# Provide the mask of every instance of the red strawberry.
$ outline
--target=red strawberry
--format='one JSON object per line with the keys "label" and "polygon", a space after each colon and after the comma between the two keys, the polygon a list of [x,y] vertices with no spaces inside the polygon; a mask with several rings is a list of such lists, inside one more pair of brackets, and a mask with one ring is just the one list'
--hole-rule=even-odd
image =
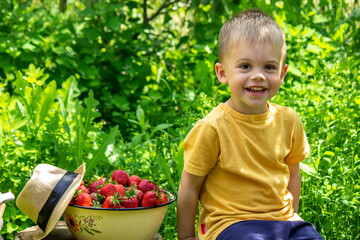
{"label": "red strawberry", "polygon": [[138,189],[142,191],[144,194],[149,191],[156,191],[157,187],[158,188],[156,184],[152,183],[150,180],[144,179],[142,180],[141,181],[138,186]]}
{"label": "red strawberry", "polygon": [[126,208],[137,208],[138,206],[138,201],[137,197],[133,197],[127,198],[126,196],[123,200],[122,205]]}
{"label": "red strawberry", "polygon": [[90,193],[90,198],[91,196],[92,201],[96,201],[103,202],[105,198],[104,196],[98,193]]}
{"label": "red strawberry", "polygon": [[118,181],[116,182],[125,186],[127,183],[128,179],[128,175],[125,171],[121,170],[116,170],[112,173],[111,180],[115,180]]}
{"label": "red strawberry", "polygon": [[128,186],[131,187],[129,186],[134,186],[136,184],[137,187],[139,185],[141,181],[140,177],[136,176],[138,175],[133,175],[129,177],[128,180]]}
{"label": "red strawberry", "polygon": [[99,192],[100,194],[105,196],[106,197],[114,195],[117,191],[117,190],[114,184],[110,183],[107,183],[105,186],[101,187],[100,191]]}
{"label": "red strawberry", "polygon": [[167,203],[168,201],[166,193],[160,193],[158,196],[158,205],[161,204]]}
{"label": "red strawberry", "polygon": [[140,204],[143,198],[144,194],[141,190],[135,189],[136,196],[138,200],[139,204]]}
{"label": "red strawberry", "polygon": [[120,184],[116,184],[116,186],[115,184],[116,190],[118,194],[118,195],[124,197],[125,195],[126,188],[124,186]]}
{"label": "red strawberry", "polygon": [[89,191],[88,188],[84,185],[82,184],[76,189],[80,191],[78,192],[88,193],[89,195]]}
{"label": "red strawberry", "polygon": [[126,208],[137,208],[139,206],[139,202],[137,198],[136,191],[140,191],[134,188],[129,188],[125,193],[125,197],[121,199],[123,200],[122,205],[123,206]]}
{"label": "red strawberry", "polygon": [[71,205],[75,205],[76,204],[76,200],[75,197],[73,197],[70,202],[69,204]]}
{"label": "red strawberry", "polygon": [[110,196],[106,197],[106,198],[102,206],[102,208],[121,208],[120,202],[121,202],[119,197],[118,197],[116,193],[114,196]]}
{"label": "red strawberry", "polygon": [[99,190],[98,186],[100,186],[104,184],[106,179],[104,178],[102,178],[98,180],[93,182],[89,185],[89,189],[91,193],[93,192],[97,192]]}
{"label": "red strawberry", "polygon": [[87,193],[82,193],[78,194],[76,201],[76,204],[82,206],[91,207],[92,200],[91,199],[90,195]]}
{"label": "red strawberry", "polygon": [[155,192],[151,191],[149,191],[144,194],[143,199],[141,203],[142,208],[143,207],[147,207],[156,206],[158,203],[158,198]]}

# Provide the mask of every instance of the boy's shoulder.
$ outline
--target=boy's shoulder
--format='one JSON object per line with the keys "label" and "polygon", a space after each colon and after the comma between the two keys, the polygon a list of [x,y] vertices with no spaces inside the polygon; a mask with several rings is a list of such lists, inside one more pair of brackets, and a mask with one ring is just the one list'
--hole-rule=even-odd
{"label": "boy's shoulder", "polygon": [[225,113],[225,109],[224,107],[225,105],[221,103],[214,108],[204,117],[198,122],[202,122],[210,124],[210,125],[214,123],[219,119],[223,117]]}
{"label": "boy's shoulder", "polygon": [[299,118],[298,114],[297,113],[293,108],[273,103],[269,103],[269,107],[272,115],[276,117],[281,117],[286,119],[290,121],[293,121]]}

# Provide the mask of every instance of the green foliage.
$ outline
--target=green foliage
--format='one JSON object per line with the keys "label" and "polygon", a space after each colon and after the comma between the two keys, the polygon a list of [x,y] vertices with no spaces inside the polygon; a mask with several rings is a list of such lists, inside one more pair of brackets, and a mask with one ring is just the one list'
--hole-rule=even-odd
{"label": "green foliage", "polygon": [[[217,83],[213,65],[217,60],[218,43],[217,35],[223,23],[238,11],[251,7],[261,8],[276,19],[286,33],[288,73],[282,88],[272,101],[294,108],[302,119],[312,150],[312,156],[302,164],[303,180],[300,214],[304,219],[313,223],[325,239],[360,239],[359,190],[360,160],[359,143],[360,78],[359,73],[360,57],[360,9],[358,1],[330,0],[313,1],[235,0],[149,1],[144,9],[143,1],[93,0],[89,1],[69,0],[66,10],[62,12],[49,0],[36,1],[5,0],[0,2],[0,165],[1,173],[0,192],[12,191],[16,196],[23,187],[36,164],[45,162],[70,170],[86,161],[87,177],[109,173],[116,167],[150,179],[176,194],[183,166],[182,142],[194,123],[219,103],[229,97],[228,87]],[[34,224],[11,203],[8,204],[4,216],[3,238],[12,240],[12,234]],[[176,204],[171,204],[160,232],[166,239],[176,239]]]}
{"label": "green foliage", "polygon": [[[0,93],[1,98],[0,109],[0,164],[2,175],[0,182],[0,192],[10,191],[17,195],[26,183],[33,168],[40,163],[46,162],[72,171],[83,162],[86,162],[88,176],[92,173],[94,168],[106,159],[105,153],[108,146],[114,143],[118,130],[117,126],[111,128],[109,135],[102,131],[102,123],[95,123],[94,119],[101,115],[94,110],[97,104],[90,90],[89,97],[84,99],[84,104],[75,97],[78,91],[75,77],[71,77],[66,81],[61,89],[57,89],[56,82],[52,80],[45,84],[48,74],[44,74],[44,69],[36,68],[32,63],[26,71],[18,71],[15,79],[7,79],[7,84],[14,90],[12,94],[4,91],[6,84],[2,86]],[[6,231],[10,233],[23,228],[25,219],[17,208],[12,208],[4,217]],[[9,207],[13,207],[15,203],[11,203]]]}

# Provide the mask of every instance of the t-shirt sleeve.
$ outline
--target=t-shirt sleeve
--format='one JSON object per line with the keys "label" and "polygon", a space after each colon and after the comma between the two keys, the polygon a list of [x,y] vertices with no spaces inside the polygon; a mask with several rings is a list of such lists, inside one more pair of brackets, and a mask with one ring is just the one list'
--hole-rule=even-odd
{"label": "t-shirt sleeve", "polygon": [[199,176],[203,176],[207,175],[210,170],[214,167],[218,159],[220,152],[220,147],[219,138],[216,129],[207,122],[200,120],[189,133],[185,139],[183,144],[184,148],[184,170],[189,173]]}
{"label": "t-shirt sleeve", "polygon": [[295,124],[292,136],[291,148],[290,153],[286,156],[285,161],[288,164],[292,164],[300,162],[306,159],[310,155],[311,151],[309,143],[308,143],[306,135],[301,122],[300,118],[296,115],[295,122]]}

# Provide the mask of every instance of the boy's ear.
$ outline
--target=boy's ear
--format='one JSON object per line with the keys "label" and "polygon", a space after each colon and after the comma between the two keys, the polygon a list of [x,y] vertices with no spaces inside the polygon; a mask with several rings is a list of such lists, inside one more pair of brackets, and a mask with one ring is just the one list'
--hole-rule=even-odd
{"label": "boy's ear", "polygon": [[284,65],[282,69],[280,79],[281,79],[281,83],[283,83],[285,77],[287,72],[288,66],[289,65],[285,64]]}
{"label": "boy's ear", "polygon": [[216,63],[215,66],[215,71],[218,79],[222,84],[226,84],[227,83],[227,79],[225,70],[223,64],[219,63]]}

